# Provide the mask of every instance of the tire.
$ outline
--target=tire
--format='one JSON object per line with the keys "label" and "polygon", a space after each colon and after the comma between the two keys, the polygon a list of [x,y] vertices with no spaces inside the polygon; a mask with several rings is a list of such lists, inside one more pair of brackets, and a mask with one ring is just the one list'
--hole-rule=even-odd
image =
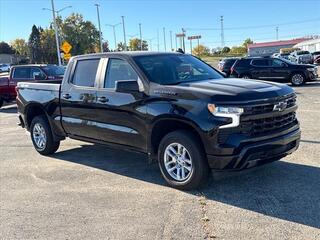
{"label": "tire", "polygon": [[32,121],[30,128],[30,132],[32,141],[35,149],[42,155],[48,155],[52,154],[58,150],[60,143],[60,141],[55,142],[52,135],[51,128],[45,115],[39,115],[41,116],[36,116]]}
{"label": "tire", "polygon": [[299,72],[295,72],[297,73],[293,73],[291,76],[290,81],[293,86],[300,86],[304,84],[306,79],[305,78],[304,74]]}
{"label": "tire", "polygon": [[3,105],[4,101],[0,96],[0,109]]}
{"label": "tire", "polygon": [[[159,146],[158,157],[159,166],[163,177],[170,186],[182,190],[188,190],[195,189],[202,186],[203,184],[207,182],[209,170],[208,162],[205,156],[205,153],[197,138],[191,133],[187,131],[183,130],[179,130],[170,133],[165,136],[161,141]],[[180,153],[178,153],[179,145],[182,146]],[[177,154],[172,151],[172,147],[175,151]],[[173,171],[169,171],[169,169],[174,169]],[[186,174],[183,177],[183,171]],[[178,154],[182,155],[177,158]],[[184,147],[185,151],[182,151]],[[180,176],[180,179],[177,177]],[[172,156],[176,158],[170,157]]]}
{"label": "tire", "polygon": [[247,74],[243,74],[241,78],[246,79],[251,79],[251,76]]}

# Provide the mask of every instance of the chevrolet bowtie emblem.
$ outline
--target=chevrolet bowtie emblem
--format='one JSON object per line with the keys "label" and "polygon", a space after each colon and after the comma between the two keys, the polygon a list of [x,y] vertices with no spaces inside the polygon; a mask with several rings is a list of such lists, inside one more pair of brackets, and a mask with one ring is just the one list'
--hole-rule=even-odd
{"label": "chevrolet bowtie emblem", "polygon": [[274,105],[273,110],[274,111],[281,111],[285,110],[287,106],[287,102],[285,101],[281,101],[283,102],[280,102]]}

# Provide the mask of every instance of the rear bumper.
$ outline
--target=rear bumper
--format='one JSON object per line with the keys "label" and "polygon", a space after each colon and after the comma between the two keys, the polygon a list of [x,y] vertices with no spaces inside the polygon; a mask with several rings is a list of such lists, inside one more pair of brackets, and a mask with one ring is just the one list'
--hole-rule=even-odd
{"label": "rear bumper", "polygon": [[215,170],[238,170],[250,168],[261,165],[278,160],[293,152],[298,149],[301,135],[300,131],[301,130],[297,129],[294,131],[286,134],[275,138],[247,144],[239,148],[236,155],[207,155],[208,162],[210,167]]}

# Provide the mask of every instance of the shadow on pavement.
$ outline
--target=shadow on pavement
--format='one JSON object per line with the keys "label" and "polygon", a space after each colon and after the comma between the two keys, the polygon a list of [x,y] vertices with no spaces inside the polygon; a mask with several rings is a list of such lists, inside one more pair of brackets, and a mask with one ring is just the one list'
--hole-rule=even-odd
{"label": "shadow on pavement", "polygon": [[[248,171],[232,173],[219,173],[221,179],[211,180],[207,187],[201,190],[208,200],[213,200],[273,217],[317,228],[320,228],[320,168],[279,161],[260,168]],[[146,156],[138,153],[112,149],[108,147],[100,145],[84,145],[80,147],[64,151],[58,152],[52,156],[57,159],[85,165],[140,180],[161,185],[167,185],[162,178],[160,172],[156,163],[148,165]],[[189,194],[199,194],[195,190]]]}
{"label": "shadow on pavement", "polygon": [[0,109],[0,113],[17,113],[17,106],[15,105],[12,105],[8,106],[4,106],[1,108]]}

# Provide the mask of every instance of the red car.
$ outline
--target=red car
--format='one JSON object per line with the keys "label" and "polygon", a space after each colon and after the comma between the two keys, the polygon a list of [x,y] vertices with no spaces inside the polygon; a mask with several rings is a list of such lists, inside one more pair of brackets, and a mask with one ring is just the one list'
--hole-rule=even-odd
{"label": "red car", "polygon": [[0,109],[4,102],[4,101],[9,102],[15,100],[16,96],[16,92],[15,88],[18,82],[29,82],[34,81],[39,82],[37,81],[46,82],[60,82],[62,81],[65,69],[66,68],[54,65],[38,65],[32,64],[34,65],[22,65],[12,66],[8,75],[0,75]]}

